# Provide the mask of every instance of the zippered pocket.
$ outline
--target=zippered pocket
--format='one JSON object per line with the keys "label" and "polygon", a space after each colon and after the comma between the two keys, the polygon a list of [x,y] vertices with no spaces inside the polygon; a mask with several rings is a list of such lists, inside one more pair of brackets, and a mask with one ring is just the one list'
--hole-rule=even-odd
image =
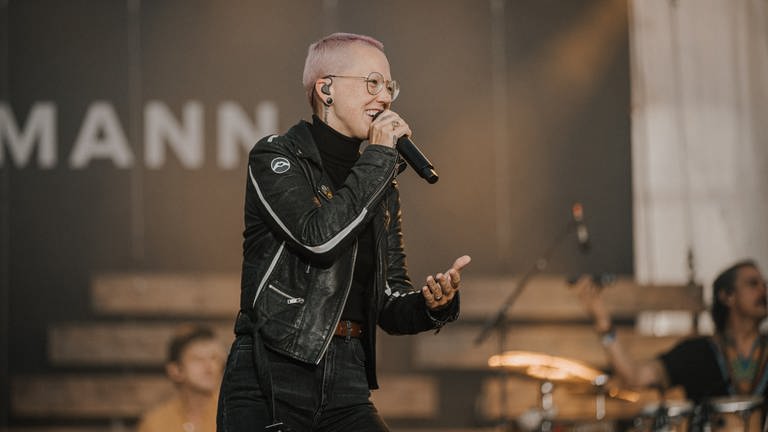
{"label": "zippered pocket", "polygon": [[272,284],[268,284],[268,286],[271,290],[286,298],[286,303],[289,304],[303,304],[305,300],[304,299],[304,298],[292,296],[279,289]]}
{"label": "zippered pocket", "polygon": [[252,306],[254,308],[256,307],[256,303],[267,281],[275,267],[283,251],[286,242],[282,242],[280,245],[267,270],[260,282],[253,299]]}

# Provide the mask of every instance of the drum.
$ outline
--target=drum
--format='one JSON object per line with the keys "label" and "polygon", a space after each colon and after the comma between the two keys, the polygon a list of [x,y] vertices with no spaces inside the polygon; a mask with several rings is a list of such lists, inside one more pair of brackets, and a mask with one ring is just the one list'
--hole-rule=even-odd
{"label": "drum", "polygon": [[614,420],[606,420],[568,419],[555,417],[554,412],[550,412],[550,417],[541,409],[534,408],[526,411],[516,419],[511,430],[525,432],[616,432],[617,430]]}
{"label": "drum", "polygon": [[708,401],[709,411],[709,424],[713,432],[760,432],[762,429],[761,419],[763,398],[759,396],[744,395],[746,396],[732,396],[713,398]]}
{"label": "drum", "polygon": [[688,429],[688,423],[694,407],[693,402],[681,400],[671,400],[661,403],[657,403],[646,405],[641,411],[639,416],[634,421],[634,430],[638,432],[686,432]]}

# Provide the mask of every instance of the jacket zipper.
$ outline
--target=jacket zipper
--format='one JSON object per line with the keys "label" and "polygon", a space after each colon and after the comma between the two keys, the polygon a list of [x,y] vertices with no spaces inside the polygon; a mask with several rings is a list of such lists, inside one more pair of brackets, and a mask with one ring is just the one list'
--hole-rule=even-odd
{"label": "jacket zipper", "polygon": [[[374,202],[390,183],[394,177],[397,170],[397,158],[387,178],[371,197],[365,206],[367,209]],[[351,272],[348,285],[346,288],[344,298],[343,304],[345,304],[349,294],[353,280],[355,265],[356,263],[358,243],[356,239],[353,248],[353,254],[351,266]],[[325,354],[332,340],[334,328],[332,328],[331,333],[327,336],[326,341],[315,363],[317,366]],[[317,190],[318,188],[310,167],[306,167],[305,171],[308,175],[313,189]],[[335,322],[338,322],[343,312],[343,307],[338,311]],[[297,148],[299,156],[304,157],[300,149]],[[254,306],[256,300],[254,298]]]}
{"label": "jacket zipper", "polygon": [[275,267],[278,260],[281,255],[285,245],[285,242],[282,242],[271,262],[260,283],[258,287],[252,303],[252,308],[254,308],[257,300],[267,281]]}
{"label": "jacket zipper", "polygon": [[[349,282],[346,288],[344,298],[342,305],[346,303],[352,284],[356,261],[358,244],[357,239],[356,239],[353,246],[353,253],[351,267],[351,273],[349,278]],[[317,366],[325,354],[330,344],[333,337],[333,333],[335,330],[335,324],[331,328],[330,332],[326,338],[326,341],[318,357],[315,362]],[[340,319],[343,312],[343,305],[339,310],[335,319],[334,323],[338,323],[339,319]]]}
{"label": "jacket zipper", "polygon": [[[381,229],[376,234],[375,243],[374,241],[378,264],[376,275],[379,284],[384,280],[384,287],[379,287],[383,289],[375,289],[374,292],[374,322],[378,322],[378,317],[379,305],[381,300],[380,295],[388,287],[387,274],[387,269],[385,268],[384,255],[384,249],[382,249],[380,244],[384,239],[387,234],[388,224],[386,220],[382,220]],[[386,218],[389,213],[388,196],[383,204],[383,218]],[[391,224],[391,213],[389,216],[390,219],[389,224]],[[378,282],[374,282],[375,285]]]}
{"label": "jacket zipper", "polygon": [[303,304],[304,302],[304,298],[292,296],[282,291],[276,287],[272,284],[268,284],[268,287],[272,290],[281,295],[287,299],[287,304]]}
{"label": "jacket zipper", "polygon": [[372,202],[376,200],[379,196],[390,183],[394,177],[397,167],[397,163],[395,163],[391,171],[389,176],[387,178],[383,183],[372,196],[365,206],[365,208],[369,208]]}

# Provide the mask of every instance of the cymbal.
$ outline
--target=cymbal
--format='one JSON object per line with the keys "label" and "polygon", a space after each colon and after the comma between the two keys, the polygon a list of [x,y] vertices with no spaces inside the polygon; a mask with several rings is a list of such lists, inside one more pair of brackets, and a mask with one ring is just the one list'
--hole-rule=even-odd
{"label": "cymbal", "polygon": [[500,367],[531,378],[547,381],[586,384],[593,384],[604,373],[581,362],[560,357],[539,353],[524,351],[508,351],[501,354],[491,356],[488,361],[489,367]]}
{"label": "cymbal", "polygon": [[565,358],[540,353],[524,351],[508,351],[498,355],[494,355],[489,358],[488,363],[490,367],[503,368],[519,375],[543,381],[573,384],[580,384],[583,391],[593,395],[601,394],[611,398],[632,402],[637,402],[641,395],[635,391],[623,389],[610,381],[608,375],[582,362]]}

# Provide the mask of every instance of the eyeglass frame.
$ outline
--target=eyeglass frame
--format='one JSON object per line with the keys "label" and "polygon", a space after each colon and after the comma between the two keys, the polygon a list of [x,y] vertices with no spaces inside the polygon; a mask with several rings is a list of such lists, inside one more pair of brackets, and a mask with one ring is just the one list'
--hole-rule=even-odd
{"label": "eyeglass frame", "polygon": [[[361,79],[366,82],[366,89],[370,95],[377,95],[386,88],[389,91],[393,101],[399,96],[400,90],[399,83],[395,80],[385,80],[382,73],[374,71],[370,73],[366,77],[356,76],[348,76],[328,74],[322,78],[344,78]],[[370,77],[377,74],[380,77],[383,84],[379,90],[375,92],[372,92],[368,84],[374,81],[379,81]]]}

